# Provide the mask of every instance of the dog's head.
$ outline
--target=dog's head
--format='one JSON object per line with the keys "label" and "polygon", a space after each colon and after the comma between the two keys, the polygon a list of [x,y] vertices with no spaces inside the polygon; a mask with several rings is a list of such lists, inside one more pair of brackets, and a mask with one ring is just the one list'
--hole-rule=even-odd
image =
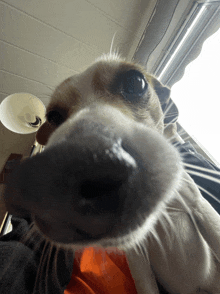
{"label": "dog's head", "polygon": [[46,147],[42,153],[27,160],[14,172],[13,177],[6,188],[4,198],[8,209],[10,213],[22,216],[30,216],[42,234],[56,242],[78,246],[96,245],[125,247],[141,240],[151,228],[158,216],[164,203],[172,197],[180,182],[181,162],[178,152],[163,136],[164,125],[161,104],[165,103],[169,97],[169,89],[163,85],[152,76],[146,73],[143,68],[138,65],[125,62],[118,58],[104,57],[97,61],[85,71],[69,78],[58,86],[52,96],[46,115],[47,120],[37,133],[37,140]]}

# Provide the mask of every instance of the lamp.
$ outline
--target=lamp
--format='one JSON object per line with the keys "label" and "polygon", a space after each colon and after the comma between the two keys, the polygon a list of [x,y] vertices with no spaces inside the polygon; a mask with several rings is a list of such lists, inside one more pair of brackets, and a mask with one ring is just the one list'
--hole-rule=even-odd
{"label": "lamp", "polygon": [[45,107],[43,103],[40,99],[33,95],[28,93],[16,93],[11,95],[10,95],[4,99],[0,106],[0,119],[3,125],[8,129],[13,132],[22,134],[26,134],[36,132],[45,120]]}

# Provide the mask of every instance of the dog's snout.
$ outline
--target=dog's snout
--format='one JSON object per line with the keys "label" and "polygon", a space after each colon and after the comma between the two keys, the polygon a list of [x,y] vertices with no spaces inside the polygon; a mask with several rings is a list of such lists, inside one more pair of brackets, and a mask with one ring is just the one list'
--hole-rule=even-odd
{"label": "dog's snout", "polygon": [[[79,120],[71,129],[58,143],[45,148],[45,151],[24,162],[17,172],[14,176],[15,182],[11,183],[13,191],[16,190],[17,204],[14,198],[13,213],[27,211],[31,212],[32,217],[42,232],[49,237],[54,240],[65,242],[81,241],[85,239],[85,235],[89,233],[90,237],[95,238],[108,232],[112,229],[119,220],[127,194],[127,186],[137,169],[137,165],[135,159],[123,148],[122,139],[114,134],[113,130],[97,122],[86,120]],[[56,226],[57,222],[67,223],[64,230],[58,234],[56,230],[50,229]],[[20,202],[20,191],[22,191],[23,202]],[[8,188],[8,194],[12,195],[10,185]],[[65,232],[71,228],[72,235]]]}
{"label": "dog's snout", "polygon": [[13,179],[7,186],[4,195],[5,202],[9,212],[21,216],[25,213],[32,218],[37,226],[44,235],[57,242],[77,244],[86,244],[99,241],[106,246],[111,246],[114,239],[122,235],[126,236],[130,230],[135,230],[137,226],[136,217],[150,215],[161,199],[172,196],[172,184],[179,180],[180,168],[180,158],[174,148],[168,144],[162,136],[140,123],[132,121],[130,117],[113,107],[102,105],[95,105],[81,110],[58,127],[51,135],[44,151],[23,163],[13,175]]}
{"label": "dog's snout", "polygon": [[58,145],[45,151],[52,160],[61,167],[65,180],[67,194],[71,194],[74,202],[73,209],[77,211],[82,215],[95,214],[99,215],[103,213],[116,213],[123,201],[123,186],[126,185],[132,175],[135,171],[137,167],[135,159],[123,149],[121,138],[116,138],[108,129],[92,123],[84,123],[84,129],[82,121],[79,125],[76,125],[68,136],[67,142],[58,144]]}

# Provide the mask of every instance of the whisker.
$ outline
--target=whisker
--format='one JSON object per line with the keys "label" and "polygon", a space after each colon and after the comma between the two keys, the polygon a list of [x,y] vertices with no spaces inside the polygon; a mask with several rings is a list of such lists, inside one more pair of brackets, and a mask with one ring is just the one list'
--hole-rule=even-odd
{"label": "whisker", "polygon": [[35,224],[33,223],[30,225],[32,226],[30,230],[28,231],[26,235],[22,236],[21,241],[22,243],[31,248],[33,248],[34,251],[37,251],[43,243],[45,240],[45,238],[41,235],[37,229]]}
{"label": "whisker", "polygon": [[[187,213],[190,219],[193,224],[194,227],[198,234],[199,235],[201,234],[195,219],[193,215],[193,211],[190,209],[189,204],[188,206],[185,200],[184,200],[180,193],[177,193],[178,197],[179,195],[178,200],[180,201],[184,208],[186,213]],[[186,179],[187,178],[182,178],[182,180],[190,184],[191,186],[192,184],[192,182],[191,181]],[[180,248],[182,245],[180,242],[179,244]],[[183,248],[182,249],[183,251]]]}
{"label": "whisker", "polygon": [[149,237],[154,239],[160,248],[161,251],[165,259],[167,259],[166,255],[167,255],[164,247],[162,242],[161,241],[161,240],[156,230],[154,229],[152,229],[149,235]]}
{"label": "whisker", "polygon": [[[220,204],[220,199],[219,199],[211,193],[204,188],[197,184],[196,185],[199,189],[203,191],[213,199]],[[192,183],[188,180],[184,178],[183,179],[184,181],[191,184]]]}
{"label": "whisker", "polygon": [[52,90],[53,92],[56,87],[52,86],[49,86],[45,84],[46,87],[51,90]]}
{"label": "whisker", "polygon": [[37,272],[35,280],[35,284],[34,286],[33,293],[38,293],[38,288],[42,289],[41,288],[42,283],[41,278],[43,269],[44,259],[45,261],[45,256],[47,252],[47,249],[48,241],[45,241],[44,247],[41,253],[41,256]]}
{"label": "whisker", "polygon": [[[167,139],[168,141],[169,142],[173,144],[175,147],[177,144],[184,143],[184,141],[181,137],[177,131],[175,134]],[[172,140],[177,138],[178,135],[179,137],[179,141],[173,143]],[[171,123],[172,125],[172,122],[167,125],[166,126],[170,125]]]}
{"label": "whisker", "polygon": [[[57,265],[58,261],[58,255],[60,247],[58,246],[59,245],[55,246],[55,248],[54,263],[53,270],[56,276],[57,276],[58,269]],[[65,264],[66,262],[66,254],[65,255]],[[64,252],[66,253],[66,251]]]}
{"label": "whisker", "polygon": [[110,50],[110,55],[111,55],[115,54],[113,52],[113,45],[114,41],[117,31],[116,31],[113,36],[111,43]]}
{"label": "whisker", "polygon": [[[192,138],[188,135],[186,136],[188,137],[184,137],[184,141],[186,142],[188,140]],[[180,131],[178,132],[180,136],[182,136],[187,132],[184,131]],[[196,146],[196,144],[191,142],[190,143],[194,146]]]}
{"label": "whisker", "polygon": [[[168,213],[167,209],[172,210],[168,205],[166,208],[166,211],[163,211],[162,214],[163,217],[166,221],[169,226],[170,226],[172,232],[173,231],[175,230],[175,226],[170,216],[169,215],[169,211]],[[163,228],[166,233],[167,236],[169,236],[169,238],[168,238],[170,242],[170,233],[170,232],[167,225],[166,225],[164,221],[162,221],[162,218],[160,222]]]}
{"label": "whisker", "polygon": [[219,199],[211,193],[204,188],[197,184],[198,188],[203,191],[213,199],[220,204],[220,199]]}
{"label": "whisker", "polygon": [[148,261],[148,258],[147,249],[140,243],[137,244],[139,252],[139,253],[142,257],[144,260]]}
{"label": "whisker", "polygon": [[[181,137],[184,142],[186,142],[190,139],[191,139],[190,135],[188,135],[185,137],[184,137],[186,133],[186,131],[184,130],[179,130],[178,133],[180,137]],[[194,146],[196,146],[196,144],[192,142],[189,143],[192,144]],[[185,138],[182,138],[183,137]]]}
{"label": "whisker", "polygon": [[220,179],[218,179],[214,177],[198,172],[187,169],[186,171],[188,171],[186,172],[192,175],[195,175],[205,179],[210,180],[219,184],[220,184]]}
{"label": "whisker", "polygon": [[35,232],[34,228],[34,224],[32,222],[29,227],[31,229],[25,233],[21,238],[20,241],[24,244],[28,246],[30,244],[31,240],[31,239],[33,236]]}
{"label": "whisker", "polygon": [[173,115],[171,114],[168,115],[168,113],[171,108],[174,104],[173,101],[166,109],[164,112],[162,118],[161,116],[161,120],[163,120],[168,117]]}
{"label": "whisker", "polygon": [[[49,245],[47,246],[49,246],[48,250],[49,252],[47,254],[47,263],[46,267],[45,280],[45,293],[48,293],[48,282],[49,276],[50,264],[51,260],[53,261],[53,258],[52,260],[51,258],[53,249],[53,246],[50,242]],[[46,260],[45,258],[45,262],[46,264]]]}
{"label": "whisker", "polygon": [[[220,172],[216,171],[206,168],[194,165],[187,163],[184,162],[184,164],[183,162],[184,166],[195,169],[207,172],[213,174],[218,175],[220,178]],[[188,172],[188,169],[187,170]]]}
{"label": "whisker", "polygon": [[[167,108],[164,112],[160,119],[159,120],[156,125],[157,127],[167,116],[167,114],[173,105],[175,103],[172,102]],[[175,117],[172,121],[176,119]],[[168,124],[169,125],[171,122]]]}

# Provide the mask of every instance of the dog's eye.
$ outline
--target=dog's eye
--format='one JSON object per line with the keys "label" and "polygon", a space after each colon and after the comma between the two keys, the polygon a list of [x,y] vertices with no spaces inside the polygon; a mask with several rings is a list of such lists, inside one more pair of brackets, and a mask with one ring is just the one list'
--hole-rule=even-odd
{"label": "dog's eye", "polygon": [[135,97],[139,97],[143,95],[147,89],[148,86],[143,74],[136,70],[131,70],[127,72],[123,74],[123,75],[121,78],[121,91],[122,95],[127,97],[128,98],[133,96],[135,99]]}
{"label": "dog's eye", "polygon": [[47,115],[47,118],[48,122],[57,126],[63,123],[65,119],[64,118],[62,114],[58,111],[56,110],[52,110],[54,111],[50,111]]}

